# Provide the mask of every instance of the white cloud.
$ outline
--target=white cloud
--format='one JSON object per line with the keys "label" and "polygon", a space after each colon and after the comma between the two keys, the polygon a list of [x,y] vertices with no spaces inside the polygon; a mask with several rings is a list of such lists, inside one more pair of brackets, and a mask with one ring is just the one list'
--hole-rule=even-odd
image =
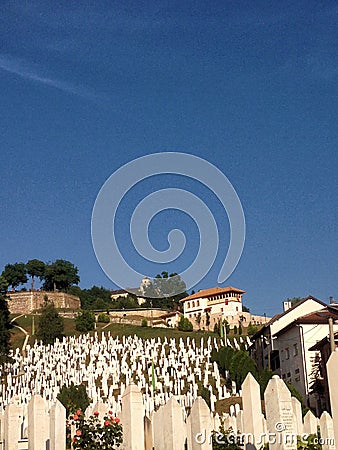
{"label": "white cloud", "polygon": [[97,97],[86,89],[82,87],[73,85],[67,82],[58,80],[54,78],[47,77],[40,75],[36,67],[24,60],[4,54],[0,54],[0,69],[19,76],[25,79],[40,83],[62,91],[88,99],[97,100]]}

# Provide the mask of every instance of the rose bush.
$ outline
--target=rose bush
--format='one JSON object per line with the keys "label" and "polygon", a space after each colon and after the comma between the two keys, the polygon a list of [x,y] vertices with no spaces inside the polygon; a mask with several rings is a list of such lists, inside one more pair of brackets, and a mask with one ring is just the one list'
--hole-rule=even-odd
{"label": "rose bush", "polygon": [[103,424],[97,411],[93,413],[93,415],[88,418],[85,417],[81,410],[77,410],[75,414],[71,416],[68,422],[69,426],[74,425],[76,428],[74,436],[72,436],[72,445],[75,450],[113,450],[119,447],[123,441],[122,436],[123,436],[122,427],[118,418],[113,416],[112,411],[109,411],[106,416],[103,417]]}

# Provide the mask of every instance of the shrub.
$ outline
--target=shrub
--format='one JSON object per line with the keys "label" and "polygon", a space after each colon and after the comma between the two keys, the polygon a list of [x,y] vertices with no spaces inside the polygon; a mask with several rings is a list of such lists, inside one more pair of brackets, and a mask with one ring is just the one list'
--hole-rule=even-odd
{"label": "shrub", "polygon": [[147,327],[148,325],[147,319],[145,318],[143,318],[141,322],[141,326],[143,327]]}
{"label": "shrub", "polygon": [[90,403],[90,399],[88,396],[85,385],[81,384],[82,385],[75,385],[71,382],[70,386],[63,385],[57,397],[58,399],[63,405],[66,409],[67,417],[69,414],[73,414],[80,409],[84,412]]}
{"label": "shrub", "polygon": [[253,325],[251,322],[250,322],[248,326],[247,331],[248,336],[253,336],[258,330],[258,326]]}
{"label": "shrub", "polygon": [[105,313],[102,313],[98,315],[98,322],[101,323],[108,323],[110,322],[110,318],[109,314]]}
{"label": "shrub", "polygon": [[75,321],[75,325],[76,329],[77,330],[81,332],[87,332],[93,330],[95,327],[95,317],[93,313],[88,310],[84,310],[76,317]]}
{"label": "shrub", "polygon": [[76,429],[75,434],[72,438],[72,445],[74,450],[113,450],[120,446],[123,440],[122,437],[122,427],[119,419],[113,416],[111,410],[103,419],[103,423],[100,421],[98,412],[94,412],[94,414],[88,418],[85,418],[80,408],[70,419],[72,420],[68,423],[75,425]]}
{"label": "shrub", "polygon": [[47,296],[45,296],[45,302],[41,310],[41,314],[38,321],[38,330],[36,334],[37,339],[42,341],[45,344],[52,344],[56,338],[61,339],[63,338],[64,325],[64,321],[55,308],[53,303],[49,301]]}
{"label": "shrub", "polygon": [[193,330],[193,326],[189,319],[184,317],[185,316],[181,316],[180,320],[178,324],[178,329],[181,331],[191,331]]}

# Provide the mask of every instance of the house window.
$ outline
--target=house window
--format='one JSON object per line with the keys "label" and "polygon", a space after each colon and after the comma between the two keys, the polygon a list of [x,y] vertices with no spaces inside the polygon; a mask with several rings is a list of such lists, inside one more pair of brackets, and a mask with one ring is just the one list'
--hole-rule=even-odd
{"label": "house window", "polygon": [[290,355],[289,348],[286,348],[285,351],[285,358],[287,361],[290,357]]}
{"label": "house window", "polygon": [[294,349],[293,356],[297,356],[298,354],[298,347],[297,343],[295,344],[294,344],[293,348],[294,346]]}
{"label": "house window", "polygon": [[193,300],[192,305],[193,309],[195,306],[195,302]]}
{"label": "house window", "polygon": [[295,368],[295,374],[299,374],[300,371],[298,367],[296,370]]}
{"label": "house window", "polygon": [[199,305],[200,307],[200,303],[198,299],[196,303],[198,307]]}

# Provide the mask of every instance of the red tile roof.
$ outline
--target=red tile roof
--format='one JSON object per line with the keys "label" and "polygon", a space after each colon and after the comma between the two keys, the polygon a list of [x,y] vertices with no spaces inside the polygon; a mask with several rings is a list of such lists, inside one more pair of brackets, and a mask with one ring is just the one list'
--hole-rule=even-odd
{"label": "red tile roof", "polygon": [[241,294],[245,293],[245,291],[236,288],[231,286],[227,286],[229,287],[216,287],[208,289],[202,290],[196,293],[182,299],[181,302],[186,302],[184,301],[190,300],[209,297],[220,294],[224,293],[233,292]]}

